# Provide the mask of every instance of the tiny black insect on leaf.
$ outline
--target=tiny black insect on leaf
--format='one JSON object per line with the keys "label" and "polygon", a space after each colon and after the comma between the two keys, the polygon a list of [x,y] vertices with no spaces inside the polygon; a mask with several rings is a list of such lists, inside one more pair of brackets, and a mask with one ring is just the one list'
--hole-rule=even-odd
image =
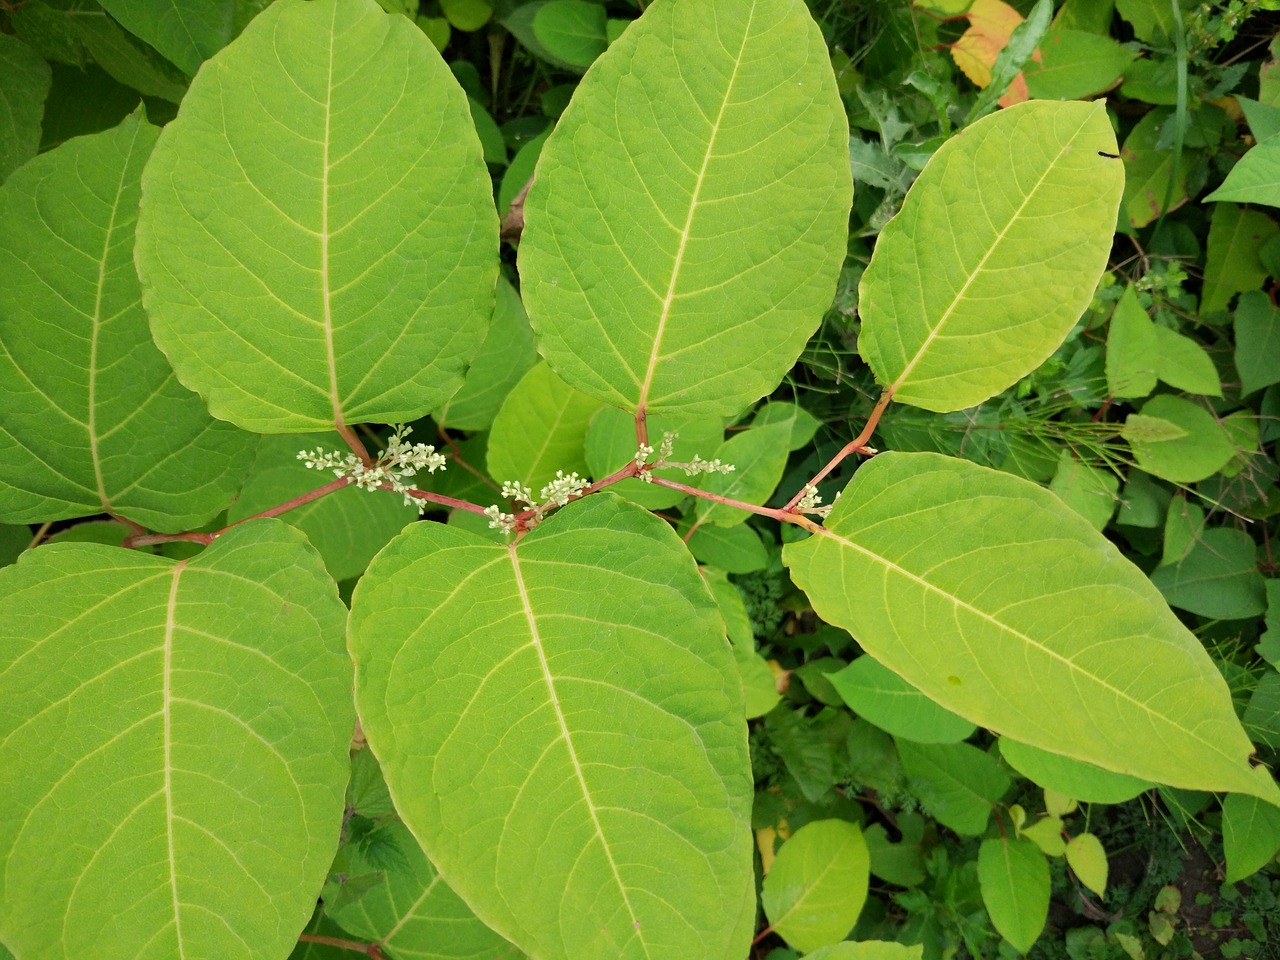
{"label": "tiny black insect on leaf", "polygon": [[1119,159],[1119,155],[1102,151],[1097,151],[1098,155],[1105,158],[1112,159]]}

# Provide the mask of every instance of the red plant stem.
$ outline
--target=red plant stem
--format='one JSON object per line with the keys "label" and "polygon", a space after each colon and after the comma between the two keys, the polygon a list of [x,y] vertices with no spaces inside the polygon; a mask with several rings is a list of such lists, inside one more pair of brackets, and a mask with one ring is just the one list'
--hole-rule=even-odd
{"label": "red plant stem", "polygon": [[[459,509],[478,514],[484,516],[484,508],[476,504],[455,498],[415,489],[407,491],[411,497],[454,509]],[[382,484],[378,489],[391,490],[390,484]]]}
{"label": "red plant stem", "polygon": [[637,443],[637,448],[648,445],[647,414],[642,404],[637,410],[635,414],[635,431]]}
{"label": "red plant stem", "polygon": [[151,534],[127,537],[123,545],[129,548],[133,548],[168,542],[183,541],[208,545],[216,538],[234,527],[253,519],[268,518],[275,517],[305,504],[321,498],[348,485],[350,481],[346,478],[340,478],[322,486],[213,532],[192,532],[176,534]]}
{"label": "red plant stem", "polygon": [[792,511],[804,495],[806,488],[814,488],[846,457],[855,453],[871,453],[866,447],[893,395],[892,389],[885,391],[878,400],[862,430],[856,438],[844,446],[831,461],[810,480],[784,507],[783,511]]}
{"label": "red plant stem", "polygon": [[789,511],[788,508],[770,508],[737,500],[689,486],[685,484],[659,477],[653,475],[652,482],[656,485],[678,490],[684,493],[774,519],[779,521],[798,525],[811,532],[816,533],[822,529],[820,525],[805,515]]}
{"label": "red plant stem", "polygon": [[385,960],[385,955],[381,952],[380,944],[362,942],[316,934],[303,933],[298,936],[299,942],[307,942],[330,946],[364,954],[374,960]]}
{"label": "red plant stem", "polygon": [[337,424],[336,430],[348,444],[354,454],[367,466],[371,466],[373,461],[359,437],[348,424]]}

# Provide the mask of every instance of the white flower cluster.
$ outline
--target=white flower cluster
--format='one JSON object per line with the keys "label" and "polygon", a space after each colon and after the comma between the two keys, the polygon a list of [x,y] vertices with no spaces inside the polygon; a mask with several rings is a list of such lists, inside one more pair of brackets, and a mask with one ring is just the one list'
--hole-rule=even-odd
{"label": "white flower cluster", "polygon": [[796,512],[814,514],[825,519],[829,515],[835,504],[840,498],[840,493],[838,492],[832,504],[822,506],[822,498],[814,486],[808,485],[802,489],[803,495],[795,507]]}
{"label": "white flower cluster", "polygon": [[432,473],[446,468],[446,459],[431,445],[419,443],[410,445],[404,441],[413,430],[408,425],[398,425],[383,452],[371,466],[366,466],[354,453],[327,452],[320,448],[310,451],[300,451],[296,457],[309,468],[319,470],[330,470],[339,478],[351,477],[356,486],[371,492],[385,485],[393,491],[402,495],[406,506],[415,506],[421,514],[425,511],[425,503],[411,496],[412,485],[404,482],[421,471]]}
{"label": "white flower cluster", "polygon": [[[565,475],[563,471],[558,470],[555,478],[543,486],[537,499],[533,497],[531,487],[516,481],[505,481],[500,491],[503,497],[524,505],[532,511],[532,516],[525,518],[522,523],[526,528],[536,526],[550,509],[565,505],[589,486],[589,480],[582,478],[575,472]],[[489,526],[508,535],[516,529],[517,524],[515,514],[503,512],[497,504],[485,508],[484,513],[490,520]]]}
{"label": "white flower cluster", "polygon": [[656,454],[653,446],[646,444],[640,445],[633,460],[640,469],[638,477],[642,481],[652,483],[651,471],[661,467],[682,469],[688,477],[706,473],[718,473],[727,474],[735,471],[736,467],[731,464],[725,464],[718,458],[708,462],[696,454],[690,462],[680,462],[672,461],[673,447],[677,434],[666,431]]}

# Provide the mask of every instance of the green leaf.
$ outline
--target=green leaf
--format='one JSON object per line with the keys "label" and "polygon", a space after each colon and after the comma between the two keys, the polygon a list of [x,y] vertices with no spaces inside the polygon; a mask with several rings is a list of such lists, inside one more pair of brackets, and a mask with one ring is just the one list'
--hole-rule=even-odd
{"label": "green leaf", "polygon": [[702,5],[656,0],[595,63],[543,148],[527,203],[519,257],[524,296],[543,356],[573,386],[621,409],[732,415],[776,387],[829,307],[844,254],[851,192],[846,121],[822,36],[803,5],[781,0],[756,0],[718,6],[711,17]]}
{"label": "green leaf", "polygon": [[721,570],[700,566],[699,570],[718,606],[725,623],[726,635],[735,648],[755,650],[755,640],[752,628],[742,595],[736,586],[728,580],[727,574]]}
{"label": "green leaf", "polygon": [[994,806],[1010,788],[1011,780],[992,756],[967,743],[925,744],[899,739],[896,742],[904,771],[910,780],[912,789],[925,809],[942,824],[959,834],[977,836],[985,830]]}
{"label": "green leaf", "polygon": [[[1160,478],[1181,483],[1191,483],[1206,479],[1221,470],[1236,454],[1235,448],[1227,432],[1208,410],[1184,398],[1162,394],[1149,400],[1138,413],[1129,416],[1122,434],[1128,441],[1138,468]],[[1148,429],[1154,421],[1162,421],[1178,433],[1152,436]],[[1129,432],[1129,422],[1141,427],[1143,433]]]}
{"label": "green leaf", "polygon": [[[351,485],[287,512],[280,518],[303,531],[322,558],[331,577],[336,581],[351,579],[362,574],[375,554],[408,523],[418,519],[417,509],[403,504],[401,496],[382,490],[369,491]],[[333,475],[309,469],[296,458],[299,451],[320,446],[327,450],[346,450],[346,444],[338,434],[265,436],[259,445],[257,458],[235,503],[229,509],[227,519],[233,524],[326,484]]]}
{"label": "green leaf", "polygon": [[[1135,36],[1142,41],[1163,46],[1171,44],[1178,28],[1177,23],[1171,11],[1171,3],[1166,0],[1116,0],[1116,10],[1133,28]],[[1177,0],[1185,12],[1193,6],[1188,0]]]}
{"label": "green leaf", "polygon": [[985,839],[979,848],[978,873],[982,898],[992,923],[1003,938],[1024,954],[1034,944],[1044,927],[1049,906],[1050,878],[1046,858],[1036,845],[1028,840],[1008,838]]}
{"label": "green leaf", "polygon": [[1205,314],[1228,309],[1231,298],[1238,293],[1259,290],[1267,276],[1267,270],[1260,262],[1258,252],[1269,239],[1280,233],[1280,225],[1260,211],[1250,210],[1232,203],[1217,203],[1213,209],[1208,236],[1206,261],[1200,311]]}
{"label": "green leaf", "polygon": [[837,781],[837,763],[844,764],[847,753],[846,745],[851,725],[850,714],[846,711],[827,708],[814,717],[806,716],[787,704],[781,704],[766,717],[765,726],[767,737],[774,750],[783,760],[788,773],[794,778],[803,796],[813,804],[823,804],[831,802],[831,793]]}
{"label": "green leaf", "polygon": [[776,678],[767,661],[758,653],[746,648],[735,646],[734,653],[740,673],[745,697],[745,718],[752,719],[765,715],[779,703],[781,697],[778,692]]}
{"label": "green leaf", "polygon": [[[634,416],[615,407],[603,407],[593,416],[586,436],[585,449],[586,461],[593,477],[602,479],[634,460],[638,449]],[[724,424],[720,418],[710,417],[689,418],[677,415],[659,415],[647,417],[649,436],[656,448],[667,431],[676,434],[674,447],[681,459],[691,459],[696,452],[708,460],[724,441]],[[689,494],[628,477],[610,487],[612,492],[652,510],[668,509],[682,502]],[[676,468],[653,470],[654,476],[681,482],[689,482],[683,470]],[[733,572],[743,572],[711,561],[705,561]]]}
{"label": "green leaf", "polygon": [[913,185],[900,212],[882,231],[860,286],[861,335],[858,348],[881,382],[900,401],[939,412],[963,409],[989,399],[1040,365],[1058,346],[1089,303],[1109,252],[1123,178],[1121,165],[1098,154],[1116,152],[1114,137],[1102,103],[1023,103],[980,120],[941,147]]}
{"label": "green leaf", "polygon": [[[1174,172],[1174,155],[1171,148],[1160,144],[1161,130],[1172,114],[1170,110],[1154,109],[1143,116],[1126,137],[1121,153],[1125,173],[1121,225],[1133,230],[1148,225],[1160,215]],[[1174,185],[1169,210],[1178,207],[1187,200],[1186,169],[1188,164],[1185,158],[1179,165],[1178,178]]]}
{"label": "green leaf", "polygon": [[690,532],[683,526],[681,531],[691,552],[700,562],[716,567],[733,574],[743,574],[765,569],[769,561],[768,552],[759,535],[751,526],[744,524],[728,527],[711,524],[698,526]]}
{"label": "green leaf", "polygon": [[601,408],[600,402],[568,386],[543,362],[531,369],[508,394],[494,421],[488,442],[487,462],[490,476],[499,481],[519,481],[531,487],[536,494],[540,487],[555,477],[557,471],[588,473],[584,445],[591,419]]}
{"label": "green leaf", "polygon": [[763,405],[758,411],[752,421],[752,426],[757,428],[785,421],[790,427],[790,434],[787,444],[788,450],[797,450],[807,446],[812,440],[821,424],[819,420],[801,406],[785,402],[772,401]]}
{"label": "green leaf", "polygon": [[1134,58],[1137,53],[1104,35],[1054,26],[1039,45],[1040,63],[1027,62],[1022,69],[1030,96],[1035,99],[1072,100],[1088,97],[1111,88]]}
{"label": "green leaf", "polygon": [[[1066,843],[1061,836],[1065,825],[1059,816],[1050,815],[1041,818],[1029,826],[1023,826],[1021,820],[1015,820],[1015,824],[1017,836],[1032,840],[1046,856],[1059,857],[1065,855]],[[1025,811],[1015,805],[1011,812],[1016,812],[1019,818],[1025,818]]]}
{"label": "green leaf", "polygon": [[716,608],[688,555],[668,524],[606,493],[571,504],[514,545],[500,545],[433,523],[414,524],[381,552],[355,590],[348,641],[357,666],[356,701],[364,729],[405,821],[443,874],[483,921],[536,958],[741,958],[747,950],[753,919],[750,817],[752,790],[740,683]]}
{"label": "green leaf", "polygon": [[[722,443],[711,458],[736,467],[730,474],[711,473],[704,476],[698,486],[704,491],[752,504],[764,504],[778,487],[787,462],[792,425],[790,420],[779,420],[735,433]],[[705,499],[698,499],[695,510],[698,524],[710,523],[722,526],[734,526],[745,521],[750,515],[742,509]]]}
{"label": "green leaf", "polygon": [[405,960],[513,960],[522,954],[477,919],[462,900],[443,881],[406,826],[397,821],[379,827],[385,843],[392,844],[404,863],[395,862],[380,872],[370,858],[355,851],[346,864],[352,875],[379,871],[378,881],[354,902],[326,912],[351,936],[380,944],[389,956]]}
{"label": "green leaf", "polygon": [[1151,444],[1167,442],[1187,437],[1189,432],[1171,421],[1138,413],[1128,415],[1119,433],[1131,444]]}
{"label": "green leaf", "polygon": [[1259,203],[1274,207],[1280,205],[1280,137],[1272,137],[1257,144],[1246,152],[1231,170],[1220,187],[1204,198],[1204,202],[1217,201],[1232,201],[1240,203]]}
{"label": "green leaf", "polygon": [[[1270,669],[1260,679],[1251,694],[1242,718],[1246,730],[1255,742],[1273,750],[1280,746],[1280,673]],[[1280,591],[1280,580],[1268,580],[1268,594]],[[1273,608],[1269,603],[1268,612],[1272,612]]]}
{"label": "green leaf", "polygon": [[782,558],[822,619],[847,629],[866,651],[943,706],[973,722],[1033,746],[1144,779],[1193,789],[1232,790],[1280,801],[1280,792],[1266,771],[1248,766],[1252,747],[1236,719],[1227,686],[1202,647],[1170,611],[1148,579],[1082,518],[1048,491],[1019,478],[934,453],[884,453],[862,465],[819,534],[784,547]]}
{"label": "green leaf", "polygon": [[0,188],[0,370],[0,515],[6,521],[47,521],[110,512],[156,530],[175,532],[201,525],[227,508],[248,468],[256,439],[210,418],[201,401],[178,384],[170,366],[151,340],[132,258],[140,175],[158,132],[137,113],[111,131],[70,141],[26,164]]}
{"label": "green leaf", "polygon": [[839,943],[805,954],[805,960],[923,960],[923,945],[908,946],[896,943],[881,941],[864,941]]}
{"label": "green leaf", "polygon": [[1267,294],[1261,291],[1250,291],[1241,296],[1235,314],[1234,328],[1236,345],[1234,354],[1236,367],[1241,379],[1241,395],[1246,396],[1258,390],[1280,381],[1280,321],[1277,317],[1278,312]]}
{"label": "green leaf", "polygon": [[1082,802],[1112,804],[1125,802],[1153,788],[1151,782],[1113,772],[1098,766],[1026,745],[1002,736],[999,741],[1000,752],[1005,761],[1019,773],[1041,787]]}
{"label": "green leaf", "polygon": [[830,680],[842,698],[856,713],[894,736],[920,743],[953,743],[965,740],[975,731],[974,725],[941,707],[873,658],[863,655],[838,672],[829,675]]}
{"label": "green leaf", "polygon": [[496,305],[488,333],[461,386],[435,414],[436,423],[451,430],[485,430],[491,426],[504,400],[521,378],[537,361],[532,332],[519,295],[506,279],[499,277]]}
{"label": "green leaf", "polygon": [[1251,536],[1246,532],[1225,527],[1215,527],[1203,531],[1180,562],[1159,566],[1150,577],[1170,605],[1213,619],[1244,619],[1262,615],[1267,607],[1263,577],[1258,569],[1257,549]]}
{"label": "green leaf", "polygon": [[99,0],[108,13],[133,34],[148,43],[188,75],[194,75],[202,63],[228,43],[232,38],[236,0],[202,0],[198,4],[178,0]]}
{"label": "green leaf", "polygon": [[1156,353],[1156,373],[1160,380],[1182,391],[1209,396],[1222,397],[1220,380],[1214,363],[1203,347],[1191,338],[1164,327],[1154,326]]}
{"label": "green leaf", "polygon": [[531,180],[541,149],[551,131],[547,130],[524,143],[512,158],[503,177],[498,198],[498,209],[505,215],[513,201]]}
{"label": "green leaf", "polygon": [[0,821],[0,936],[21,956],[52,958],[102,956],[162,960],[182,956],[240,958],[284,957],[310,916],[338,839],[354,718],[350,704],[351,668],[343,647],[344,608],[318,557],[300,533],[275,520],[261,520],[230,530],[192,560],[180,562],[95,544],[52,545],[28,552],[16,566],[0,569],[0,590],[7,599],[6,628],[0,641],[0,696],[9,707],[0,723],[3,817]]}
{"label": "green leaf", "polygon": [[431,44],[406,18],[386,15],[373,0],[285,0],[273,4],[199,72],[175,120],[165,128],[144,176],[136,258],[154,334],[184,383],[202,394],[214,415],[262,433],[316,432],[359,422],[408,422],[441,405],[457,389],[465,365],[478,350],[494,298],[497,234],[490,182],[464,93]]}
{"label": "green leaf", "polygon": [[1104,529],[1115,512],[1119,498],[1120,481],[1114,472],[1096,467],[1080,461],[1067,449],[1060,454],[1058,469],[1049,486],[1064,502],[1083,517],[1096,529],[1100,531]]}
{"label": "green leaf", "polygon": [[[406,826],[397,818],[384,782],[369,750],[362,750],[353,757],[352,778],[347,801],[356,814],[377,825],[362,839],[351,838],[340,851],[323,894],[326,913],[351,936],[377,943],[398,960],[513,960],[520,956],[516,949],[479,921],[431,864]],[[357,877],[371,877],[369,887],[354,900],[337,906],[349,884],[345,882]]]}
{"label": "green leaf", "polygon": [[1106,375],[1109,392],[1116,398],[1136,398],[1148,396],[1156,387],[1156,342],[1155,325],[1139,302],[1136,290],[1132,285],[1127,285],[1115,307],[1109,323],[1106,350]]}
{"label": "green leaf", "polygon": [[868,846],[871,862],[870,871],[876,876],[890,883],[905,887],[917,886],[925,882],[926,876],[922,845],[925,820],[921,814],[903,811],[898,814],[897,825],[903,837],[898,843],[889,842],[886,826],[874,822],[863,831]]}
{"label": "green leaf", "polygon": [[441,0],[441,8],[449,22],[452,26],[462,31],[471,32],[478,30],[490,20],[493,10],[491,6],[483,0]]}
{"label": "green leaf", "polygon": [[0,566],[6,566],[15,562],[25,549],[29,548],[33,540],[30,528],[24,524],[0,524]]}
{"label": "green leaf", "polygon": [[[1100,897],[1104,897],[1108,874],[1108,864],[1105,850],[1096,836],[1090,833],[1081,833],[1071,838],[1066,844],[1065,857],[1072,871],[1083,885]],[[1269,804],[1265,804],[1253,798],[1246,798],[1251,801],[1274,810]]]}
{"label": "green leaf", "polygon": [[35,155],[40,144],[43,107],[51,85],[51,72],[47,63],[25,43],[10,35],[0,33],[0,72],[6,79],[0,87],[0,184],[14,170]]}
{"label": "green leaf", "polygon": [[869,883],[869,854],[859,825],[842,820],[814,820],[800,828],[781,847],[764,881],[761,896],[763,908],[773,930],[795,948],[807,952],[842,941],[855,924],[865,902]]}
{"label": "green leaf", "polygon": [[150,48],[127,32],[94,0],[42,0],[15,6],[10,16],[15,32],[44,57],[78,66],[96,63],[117,81],[142,93],[177,103],[186,93],[187,78]]}
{"label": "green leaf", "polygon": [[1252,797],[1230,793],[1222,802],[1222,828],[1224,851],[1227,863],[1225,879],[1228,884],[1235,883],[1260,870],[1280,851],[1280,809]]}
{"label": "green leaf", "polygon": [[606,12],[603,5],[585,0],[551,0],[538,8],[533,20],[533,31],[538,40],[554,57],[580,68],[587,68],[608,46],[606,34]]}

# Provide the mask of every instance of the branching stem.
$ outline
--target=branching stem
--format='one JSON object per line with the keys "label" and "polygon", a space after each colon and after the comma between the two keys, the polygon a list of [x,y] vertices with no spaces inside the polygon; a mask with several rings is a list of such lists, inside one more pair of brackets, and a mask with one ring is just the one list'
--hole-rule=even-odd
{"label": "branching stem", "polygon": [[786,505],[783,510],[792,511],[802,498],[807,488],[814,488],[846,457],[855,453],[871,454],[875,452],[866,446],[893,396],[892,390],[886,390],[878,400],[862,430],[856,438],[844,446],[831,461],[810,480]]}

